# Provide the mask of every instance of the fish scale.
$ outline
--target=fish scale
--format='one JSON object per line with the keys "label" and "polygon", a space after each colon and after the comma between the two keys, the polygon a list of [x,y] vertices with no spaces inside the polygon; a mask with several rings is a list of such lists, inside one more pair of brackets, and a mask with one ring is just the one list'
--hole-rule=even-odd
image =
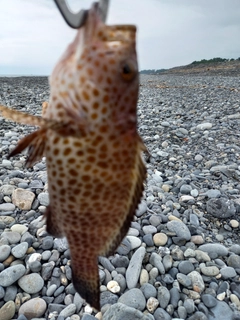
{"label": "fish scale", "polygon": [[45,213],[48,232],[56,237],[66,236],[69,244],[74,287],[84,299],[96,309],[100,309],[99,296],[99,280],[97,260],[99,255],[112,255],[126,234],[136,209],[141,199],[146,171],[141,155],[145,147],[137,132],[137,122],[136,111],[139,81],[135,44],[136,26],[106,26],[100,19],[94,5],[89,12],[85,25],[78,30],[75,40],[70,45],[54,69],[50,79],[50,96],[49,103],[43,103],[42,119],[15,111],[11,112],[7,107],[0,107],[3,115],[18,122],[39,124],[40,129],[23,138],[12,152],[11,157],[29,146],[27,165],[31,165],[45,154],[48,174],[48,188],[50,204]]}

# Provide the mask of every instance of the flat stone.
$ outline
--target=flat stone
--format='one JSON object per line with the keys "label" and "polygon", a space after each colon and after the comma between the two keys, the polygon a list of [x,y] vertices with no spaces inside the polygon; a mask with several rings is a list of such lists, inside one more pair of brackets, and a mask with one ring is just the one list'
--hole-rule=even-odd
{"label": "flat stone", "polygon": [[228,320],[232,320],[233,312],[232,310],[226,302],[222,301],[218,301],[216,305],[212,309],[211,307],[211,312],[208,319],[211,320],[221,319]]}
{"label": "flat stone", "polygon": [[2,233],[2,237],[7,239],[10,245],[11,244],[15,244],[19,242],[21,238],[21,235],[17,232],[13,232],[7,231]]}
{"label": "flat stone", "polygon": [[12,196],[12,201],[15,206],[22,210],[30,210],[33,202],[35,198],[35,194],[32,192],[24,189],[18,188],[14,190]]}
{"label": "flat stone", "polygon": [[0,205],[0,212],[3,212],[14,211],[15,209],[16,208],[14,204],[10,203],[3,203],[1,204]]}
{"label": "flat stone", "polygon": [[141,290],[136,288],[133,288],[126,292],[119,298],[118,302],[122,303],[128,306],[136,309],[141,311],[145,309],[146,301],[144,296]]}
{"label": "flat stone", "polygon": [[138,282],[141,270],[142,264],[142,263],[146,250],[144,247],[139,247],[134,253],[131,259],[128,267],[126,271],[126,279],[127,285],[129,289],[135,288]]}
{"label": "flat stone", "polygon": [[39,298],[33,298],[24,303],[20,306],[18,314],[20,315],[24,315],[28,320],[30,320],[34,318],[39,318],[44,315],[45,311],[46,311],[47,305],[45,301],[43,299]]}
{"label": "flat stone", "polygon": [[170,294],[169,290],[165,287],[164,286],[160,286],[158,289],[158,293],[157,297],[159,302],[160,302],[160,307],[164,309],[168,306],[170,299]]}
{"label": "flat stone", "polygon": [[28,243],[26,242],[22,242],[18,245],[16,245],[16,246],[12,248],[12,253],[15,258],[19,258],[19,259],[23,258],[26,253],[28,249]]}
{"label": "flat stone", "polygon": [[115,305],[110,306],[104,314],[102,319],[105,320],[134,320],[154,320],[154,318],[149,314],[144,314],[140,311],[135,309],[135,308],[130,307],[118,302],[119,303],[113,304]]}
{"label": "flat stone", "polygon": [[198,249],[202,251],[207,252],[210,257],[212,258],[216,258],[220,256],[226,256],[228,255],[228,251],[226,247],[220,244],[216,243],[208,243],[210,244],[206,244],[200,245]]}
{"label": "flat stone", "polygon": [[220,269],[220,274],[221,272],[222,277],[224,280],[227,279],[235,277],[237,274],[234,268],[232,267],[224,267]]}
{"label": "flat stone", "polygon": [[128,241],[129,241],[131,246],[131,250],[133,250],[140,247],[142,242],[141,241],[138,237],[134,236],[127,236]]}
{"label": "flat stone", "polygon": [[0,245],[0,262],[2,262],[6,259],[7,259],[11,251],[11,247],[8,245]]}
{"label": "flat stone", "polygon": [[169,231],[174,232],[175,232],[177,236],[182,238],[188,241],[189,240],[191,239],[191,234],[188,228],[183,222],[179,221],[173,221],[175,220],[167,222],[167,227]]}
{"label": "flat stone", "polygon": [[217,276],[219,273],[219,268],[218,268],[215,266],[203,266],[202,268],[201,266],[201,271],[204,275],[212,277]]}
{"label": "flat stone", "polygon": [[3,224],[7,226],[12,224],[16,221],[15,220],[13,217],[4,215],[5,216],[0,216],[0,224]]}
{"label": "flat stone", "polygon": [[69,317],[75,313],[76,309],[76,305],[72,303],[72,304],[69,305],[60,312],[59,316],[63,316],[65,318]]}
{"label": "flat stone", "polygon": [[15,305],[13,301],[9,301],[3,305],[0,310],[0,319],[5,320],[9,320],[13,319],[13,317],[15,313]]}
{"label": "flat stone", "polygon": [[24,291],[30,294],[34,294],[38,292],[43,288],[44,282],[41,276],[37,273],[31,273],[20,278],[18,282],[18,284],[22,289]]}
{"label": "flat stone", "polygon": [[203,294],[201,297],[202,300],[206,307],[211,308],[215,306],[216,306],[217,302],[218,302],[216,298],[209,294]]}
{"label": "flat stone", "polygon": [[24,275],[26,270],[24,266],[22,264],[18,264],[7,268],[0,273],[0,285],[4,287],[7,287],[11,285]]}

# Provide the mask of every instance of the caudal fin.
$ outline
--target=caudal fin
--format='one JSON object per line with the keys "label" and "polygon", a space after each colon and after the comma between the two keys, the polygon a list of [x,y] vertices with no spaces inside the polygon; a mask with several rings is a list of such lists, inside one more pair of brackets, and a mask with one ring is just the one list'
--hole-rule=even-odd
{"label": "caudal fin", "polygon": [[72,276],[73,284],[76,290],[81,296],[89,304],[94,308],[100,311],[100,299],[99,278],[98,265],[97,261],[97,257],[92,257],[91,261],[85,261],[84,258],[81,264],[79,264],[74,260],[75,258],[73,254],[71,256]]}

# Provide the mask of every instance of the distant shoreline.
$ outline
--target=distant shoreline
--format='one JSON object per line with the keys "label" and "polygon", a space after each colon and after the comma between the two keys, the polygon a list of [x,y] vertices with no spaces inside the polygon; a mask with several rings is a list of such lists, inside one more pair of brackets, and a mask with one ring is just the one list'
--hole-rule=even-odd
{"label": "distant shoreline", "polygon": [[8,78],[15,77],[47,77],[50,75],[30,75],[32,74],[28,75],[24,74],[25,75],[21,74],[0,74],[0,78],[5,77],[10,77]]}

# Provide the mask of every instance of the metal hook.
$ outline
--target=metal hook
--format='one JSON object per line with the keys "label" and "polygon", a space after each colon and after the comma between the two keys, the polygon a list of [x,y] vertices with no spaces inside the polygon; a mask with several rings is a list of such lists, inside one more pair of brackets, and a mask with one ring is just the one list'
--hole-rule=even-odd
{"label": "metal hook", "polygon": [[[54,0],[60,12],[67,23],[70,27],[77,29],[83,26],[86,20],[88,12],[88,10],[83,9],[81,10],[77,13],[73,13],[67,5],[66,0]],[[109,4],[109,0],[100,0],[98,4],[99,13],[101,18],[103,22],[105,22],[107,14]]]}

